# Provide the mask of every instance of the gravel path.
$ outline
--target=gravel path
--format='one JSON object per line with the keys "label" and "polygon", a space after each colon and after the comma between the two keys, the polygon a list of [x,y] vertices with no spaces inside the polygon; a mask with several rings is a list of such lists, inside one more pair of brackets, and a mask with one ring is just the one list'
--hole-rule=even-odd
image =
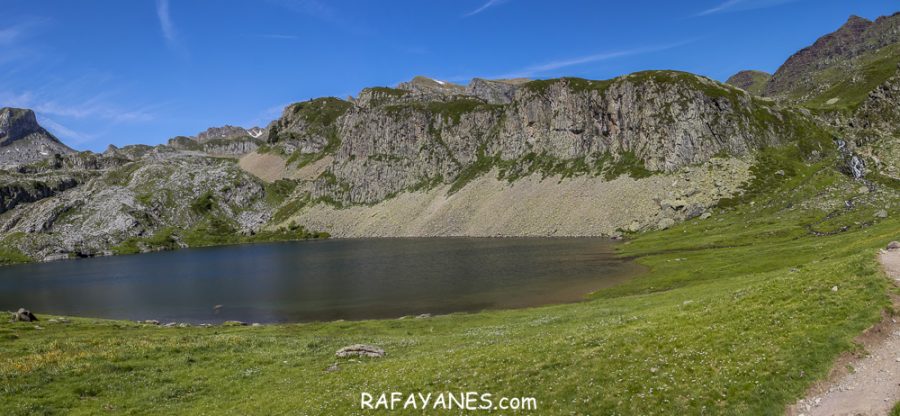
{"label": "gravel path", "polygon": [[[813,394],[801,400],[788,411],[789,415],[823,416],[842,415],[888,415],[893,407],[900,399],[900,325],[899,318],[886,318],[883,323],[865,334],[863,342],[870,355],[844,363],[839,361],[838,366],[849,365],[854,370],[826,383]],[[900,250],[881,251],[879,258],[888,276],[892,278],[896,284],[900,285]]]}

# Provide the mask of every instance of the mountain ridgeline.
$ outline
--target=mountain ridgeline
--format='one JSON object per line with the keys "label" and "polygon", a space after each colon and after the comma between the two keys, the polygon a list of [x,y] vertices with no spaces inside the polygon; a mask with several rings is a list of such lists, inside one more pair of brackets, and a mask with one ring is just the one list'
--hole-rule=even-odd
{"label": "mountain ridgeline", "polygon": [[292,106],[270,127],[269,145],[264,151],[286,155],[299,169],[328,157],[326,174],[312,180],[305,188],[313,199],[326,199],[344,205],[376,203],[402,191],[444,184],[460,188],[469,180],[496,168],[509,181],[536,172],[544,174],[617,176],[622,172],[638,178],[656,172],[673,172],[685,166],[702,164],[717,155],[747,156],[759,148],[800,142],[813,151],[829,144],[823,133],[798,112],[780,107],[739,90],[696,75],[670,71],[649,71],[600,82],[573,78],[529,82],[515,88],[507,103],[498,103],[489,97],[463,92],[455,86],[429,90],[374,88],[364,90],[353,103],[328,97]]}
{"label": "mountain ridgeline", "polygon": [[[72,152],[35,123],[33,112],[10,109],[2,111],[26,121],[1,124],[0,163],[0,262],[13,262],[148,251],[205,245],[340,236],[613,236],[667,227],[688,218],[705,218],[742,201],[742,197],[801,174],[803,165],[844,169],[849,158],[866,167],[866,181],[895,186],[897,179],[897,87],[895,15],[868,23],[856,19],[788,60],[774,75],[750,71],[733,76],[727,84],[689,73],[673,71],[645,71],[601,81],[572,78],[541,80],[475,80],[464,86],[419,76],[394,88],[372,87],[347,100],[329,97],[292,104],[264,129],[226,126],[172,139],[166,145],[111,147],[102,154]],[[825,54],[850,54],[850,67]],[[10,153],[26,142],[39,153]],[[821,107],[838,102],[856,104],[826,111]],[[868,70],[894,64],[888,76]],[[828,85],[815,80],[836,76]],[[835,93],[838,100],[816,101]]]}
{"label": "mountain ridgeline", "polygon": [[[790,56],[772,76],[759,71],[742,71],[729,79],[728,83],[767,97],[778,98],[801,104],[808,108],[822,110],[853,110],[865,99],[870,91],[893,76],[900,61],[900,12],[889,16],[883,16],[872,21],[853,15],[835,32],[822,36],[811,45]],[[750,73],[754,76],[752,82],[746,82]]]}

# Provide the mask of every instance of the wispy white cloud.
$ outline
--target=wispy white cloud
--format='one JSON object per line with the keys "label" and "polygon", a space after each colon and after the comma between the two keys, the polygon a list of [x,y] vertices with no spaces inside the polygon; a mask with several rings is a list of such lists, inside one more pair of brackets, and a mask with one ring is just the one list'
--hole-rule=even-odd
{"label": "wispy white cloud", "polygon": [[13,26],[0,29],[0,45],[5,46],[12,44],[19,40],[23,36],[24,28],[20,25]]}
{"label": "wispy white cloud", "polygon": [[685,45],[694,41],[694,39],[674,43],[605,52],[565,59],[552,61],[540,64],[533,65],[511,72],[493,77],[491,78],[528,78],[561,69],[590,63],[604,61],[624,57],[657,52]]}
{"label": "wispy white cloud", "polygon": [[97,95],[85,100],[60,98],[38,91],[26,91],[17,93],[7,90],[0,89],[0,106],[7,106],[33,109],[36,112],[44,115],[74,119],[92,119],[105,122],[122,123],[149,122],[156,118],[153,111],[157,106],[148,106],[143,108],[131,109],[124,108],[110,103],[108,94]]}
{"label": "wispy white cloud", "polygon": [[340,20],[339,16],[335,11],[335,10],[326,4],[317,0],[269,0],[269,2],[292,11],[308,15],[326,21],[336,21]]}
{"label": "wispy white cloud", "polygon": [[341,30],[347,33],[362,36],[368,36],[372,35],[371,29],[367,27],[364,22],[353,20],[351,16],[333,6],[334,2],[330,2],[319,0],[265,0],[270,4],[284,9],[294,13],[302,14],[332,25]]}
{"label": "wispy white cloud", "polygon": [[463,17],[468,17],[476,15],[488,9],[493,7],[498,6],[510,0],[489,0],[478,8],[470,12],[463,15]]}
{"label": "wispy white cloud", "polygon": [[157,15],[160,25],[161,31],[166,42],[171,49],[183,56],[187,56],[187,50],[182,43],[177,29],[171,16],[169,0],[156,0],[156,9]]}
{"label": "wispy white cloud", "polygon": [[282,40],[300,40],[299,36],[295,35],[284,34],[272,33],[262,34],[256,35],[256,37],[271,39]]}
{"label": "wispy white cloud", "polygon": [[156,0],[156,6],[157,14],[163,35],[168,42],[177,42],[177,34],[171,18],[169,4],[169,0]]}
{"label": "wispy white cloud", "polygon": [[80,145],[94,140],[100,136],[94,133],[86,133],[69,128],[39,113],[38,114],[38,122],[55,136],[70,145]]}
{"label": "wispy white cloud", "polygon": [[789,3],[801,0],[727,0],[711,8],[702,11],[696,14],[696,16],[703,16],[721,13],[743,11],[759,9],[777,6],[788,3]]}
{"label": "wispy white cloud", "polygon": [[0,47],[15,46],[24,40],[34,35],[43,24],[47,23],[48,19],[36,18],[27,18],[16,23],[16,24],[4,27],[0,27]]}

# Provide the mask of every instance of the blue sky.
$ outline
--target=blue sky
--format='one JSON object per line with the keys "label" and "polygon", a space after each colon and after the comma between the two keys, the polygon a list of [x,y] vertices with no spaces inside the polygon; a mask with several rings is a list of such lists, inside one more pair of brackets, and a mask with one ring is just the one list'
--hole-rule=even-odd
{"label": "blue sky", "polygon": [[463,83],[474,77],[544,77],[573,76],[602,79],[644,69],[674,69],[690,71],[722,80],[740,69],[759,69],[772,72],[791,54],[841,25],[851,13],[871,19],[900,10],[895,0],[749,0],[647,1],[433,0],[347,1],[331,0],[0,0],[0,105],[34,108],[42,124],[71,146],[81,150],[102,151],[108,144],[161,143],[176,135],[192,135],[212,125],[264,126],[279,115],[285,105],[315,97],[355,95],[363,86],[394,85],[418,74]]}

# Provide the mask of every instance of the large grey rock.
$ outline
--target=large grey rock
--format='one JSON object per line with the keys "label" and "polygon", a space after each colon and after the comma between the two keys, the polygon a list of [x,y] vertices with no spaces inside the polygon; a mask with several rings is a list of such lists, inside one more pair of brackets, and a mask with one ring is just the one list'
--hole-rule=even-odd
{"label": "large grey rock", "polygon": [[660,230],[664,230],[669,228],[675,224],[675,220],[671,218],[662,218],[657,225],[657,229]]}
{"label": "large grey rock", "polygon": [[24,308],[20,308],[17,312],[13,313],[13,321],[26,322],[35,322],[39,319],[30,311]]}
{"label": "large grey rock", "polygon": [[377,358],[384,357],[386,352],[382,349],[371,345],[357,344],[347,346],[340,349],[336,352],[336,357],[343,358],[354,356]]}

